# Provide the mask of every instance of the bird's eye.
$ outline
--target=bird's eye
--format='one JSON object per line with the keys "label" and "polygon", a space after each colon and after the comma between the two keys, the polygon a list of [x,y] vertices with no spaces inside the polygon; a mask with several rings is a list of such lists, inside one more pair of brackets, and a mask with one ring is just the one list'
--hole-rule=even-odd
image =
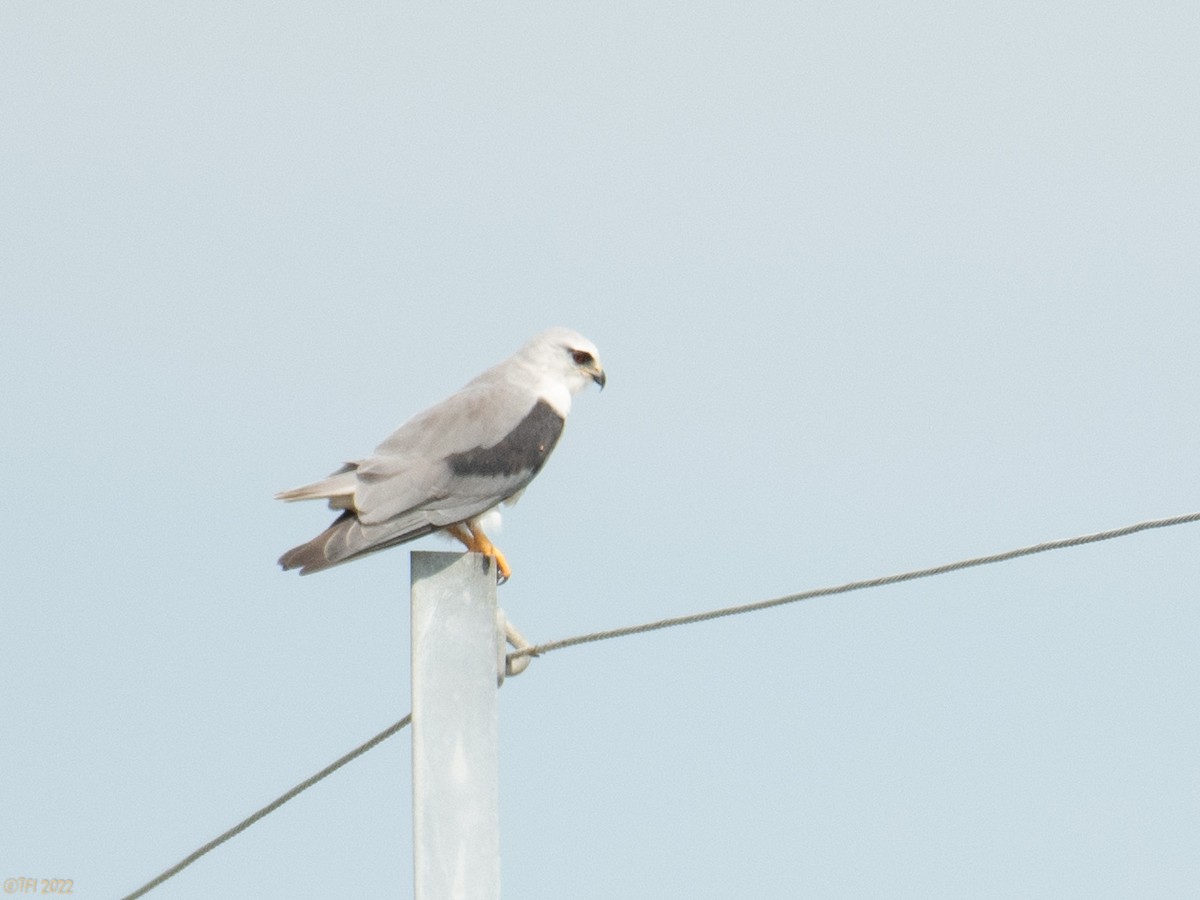
{"label": "bird's eye", "polygon": [[594,358],[592,354],[586,351],[580,350],[573,350],[571,353],[572,358],[576,365],[582,366],[587,365],[593,362]]}

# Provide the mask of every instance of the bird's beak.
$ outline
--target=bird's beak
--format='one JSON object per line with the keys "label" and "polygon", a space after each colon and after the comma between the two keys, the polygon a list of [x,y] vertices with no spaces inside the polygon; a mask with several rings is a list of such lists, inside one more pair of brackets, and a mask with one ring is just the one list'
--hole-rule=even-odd
{"label": "bird's beak", "polygon": [[601,390],[603,390],[607,380],[605,371],[601,368],[597,367],[595,371],[592,374],[593,381],[598,384]]}

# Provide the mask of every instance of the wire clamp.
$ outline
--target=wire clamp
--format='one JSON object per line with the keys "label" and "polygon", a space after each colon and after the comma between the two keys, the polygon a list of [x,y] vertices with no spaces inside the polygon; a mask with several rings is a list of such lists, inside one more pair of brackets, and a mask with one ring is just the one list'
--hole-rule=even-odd
{"label": "wire clamp", "polygon": [[521,632],[508,621],[503,610],[497,607],[496,613],[498,656],[497,665],[498,685],[502,685],[505,678],[517,675],[526,670],[532,658],[532,653],[518,656],[508,654],[506,646],[511,646],[517,651],[527,650],[533,646]]}

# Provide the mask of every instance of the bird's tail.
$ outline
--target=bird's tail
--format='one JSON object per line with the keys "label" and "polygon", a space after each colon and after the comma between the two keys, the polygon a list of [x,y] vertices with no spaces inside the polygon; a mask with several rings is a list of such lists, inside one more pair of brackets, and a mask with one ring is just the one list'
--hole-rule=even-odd
{"label": "bird's tail", "polygon": [[357,463],[348,463],[340,469],[321,481],[294,489],[283,491],[275,495],[276,499],[292,502],[300,500],[321,499],[328,499],[330,507],[336,509],[352,509],[357,481],[355,472],[357,468]]}
{"label": "bird's tail", "polygon": [[281,556],[278,562],[284,571],[299,568],[301,576],[326,569],[345,560],[356,554],[340,555],[337,550],[346,548],[351,529],[358,525],[357,518],[352,512],[347,510],[340,516],[323,532],[309,541],[291,549]]}
{"label": "bird's tail", "polygon": [[311,540],[288,551],[281,556],[277,563],[285,570],[300,569],[300,575],[308,575],[374,552],[404,543],[432,533],[438,527],[427,523],[391,534],[373,534],[368,536],[354,511],[348,509],[343,512],[326,530]]}

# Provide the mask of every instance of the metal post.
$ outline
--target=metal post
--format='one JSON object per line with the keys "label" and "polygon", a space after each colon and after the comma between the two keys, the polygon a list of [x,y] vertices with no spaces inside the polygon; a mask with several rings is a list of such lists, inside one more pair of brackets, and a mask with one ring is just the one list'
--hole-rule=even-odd
{"label": "metal post", "polygon": [[417,551],[411,554],[414,868],[415,900],[500,900],[498,754],[496,569],[484,555]]}

